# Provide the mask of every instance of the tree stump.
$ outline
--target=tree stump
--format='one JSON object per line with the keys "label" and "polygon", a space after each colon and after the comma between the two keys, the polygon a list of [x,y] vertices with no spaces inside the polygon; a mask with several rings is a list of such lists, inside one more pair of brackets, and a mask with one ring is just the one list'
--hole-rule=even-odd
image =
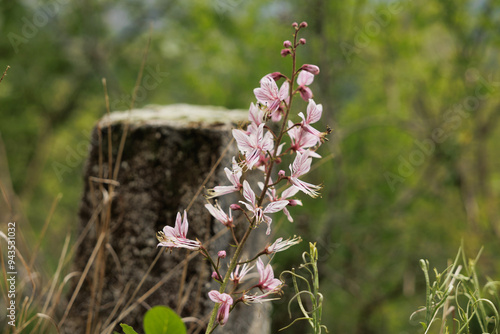
{"label": "tree stump", "polygon": [[[100,120],[93,130],[90,151],[84,172],[85,186],[79,214],[82,240],[74,259],[74,270],[83,273],[88,269],[84,279],[76,278],[68,294],[67,304],[75,297],[62,326],[64,333],[111,333],[113,329],[121,333],[120,323],[131,325],[139,332],[143,332],[142,319],[148,308],[157,305],[167,305],[184,317],[188,328],[192,333],[203,332],[213,305],[206,293],[219,287],[210,277],[212,272],[208,263],[201,255],[182,249],[162,253],[153,268],[147,272],[160,250],[157,246],[156,233],[166,225],[173,226],[178,212],[188,209],[189,231],[187,237],[205,242],[211,240],[208,249],[216,259],[218,250],[226,249],[229,259],[234,248],[227,246],[232,239],[224,226],[213,219],[203,206],[208,202],[203,196],[204,190],[197,196],[198,190],[226,148],[229,147],[205,187],[228,184],[223,167],[230,167],[231,158],[237,155],[236,145],[232,142],[231,129],[247,120],[247,112],[213,107],[184,105],[173,105],[165,107],[154,107],[126,112],[114,112]],[[241,304],[231,313],[229,322],[215,333],[269,333],[269,306],[264,304],[248,306]],[[266,244],[258,237],[265,233],[253,233],[252,250],[248,250],[250,256],[263,248]],[[124,131],[127,132],[117,176],[113,179],[113,171],[120,153],[120,143]],[[224,196],[218,199],[223,207],[229,203]],[[109,162],[110,152],[112,157],[111,172]],[[225,272],[226,262],[220,268]],[[189,206],[194,197],[193,206]]]}

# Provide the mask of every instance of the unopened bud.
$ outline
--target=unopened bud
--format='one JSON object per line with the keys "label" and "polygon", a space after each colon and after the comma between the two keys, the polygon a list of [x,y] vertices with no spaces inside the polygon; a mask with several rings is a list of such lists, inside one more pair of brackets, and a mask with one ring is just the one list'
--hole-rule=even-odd
{"label": "unopened bud", "polygon": [[274,72],[270,74],[267,75],[270,77],[275,81],[277,81],[282,78],[285,77],[282,73],[278,72]]}
{"label": "unopened bud", "polygon": [[304,21],[300,23],[300,28],[306,28],[308,26],[307,22]]}
{"label": "unopened bud", "polygon": [[211,276],[212,278],[217,280],[221,280],[221,277],[216,273],[218,272],[213,271],[212,275]]}
{"label": "unopened bud", "polygon": [[224,259],[226,256],[226,252],[223,250],[222,250],[218,252],[218,257]]}
{"label": "unopened bud", "polygon": [[286,174],[284,170],[280,170],[278,173],[278,175],[280,178],[284,178]]}
{"label": "unopened bud", "polygon": [[230,209],[235,211],[240,210],[242,210],[241,206],[237,204],[231,204],[230,207]]}
{"label": "unopened bud", "polygon": [[301,205],[302,207],[302,202],[299,200],[291,199],[290,201],[289,199],[289,204],[287,205],[294,206]]}
{"label": "unopened bud", "polygon": [[298,27],[298,23],[297,22],[293,22],[295,23],[292,23],[292,27],[297,28]]}
{"label": "unopened bud", "polygon": [[306,44],[306,39],[304,38],[300,38],[299,41],[299,43],[303,45]]}
{"label": "unopened bud", "polygon": [[285,48],[289,48],[293,45],[292,44],[289,40],[285,40],[287,41],[284,41],[283,45]]}
{"label": "unopened bud", "polygon": [[301,69],[305,71],[309,72],[314,75],[318,75],[320,72],[320,70],[318,66],[309,64],[305,64],[303,65],[302,65]]}
{"label": "unopened bud", "polygon": [[281,55],[282,57],[286,57],[287,55],[291,54],[291,50],[289,49],[282,49],[281,51]]}

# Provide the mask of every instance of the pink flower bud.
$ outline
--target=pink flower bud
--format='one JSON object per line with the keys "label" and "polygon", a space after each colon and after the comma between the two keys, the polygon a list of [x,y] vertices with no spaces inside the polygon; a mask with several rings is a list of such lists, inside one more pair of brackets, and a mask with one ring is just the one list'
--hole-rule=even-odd
{"label": "pink flower bud", "polygon": [[306,44],[306,39],[304,38],[300,38],[299,41],[299,43],[303,45]]}
{"label": "pink flower bud", "polygon": [[295,23],[292,23],[292,27],[297,28],[298,27],[298,23],[297,22],[293,22]]}
{"label": "pink flower bud", "polygon": [[293,45],[292,44],[289,40],[285,40],[287,41],[284,41],[283,45],[285,48],[289,48]]}
{"label": "pink flower bud", "polygon": [[290,201],[289,199],[289,204],[287,204],[291,206],[294,207],[292,206],[302,205],[302,202],[299,200],[291,199]]}
{"label": "pink flower bud", "polygon": [[212,278],[217,280],[221,280],[220,276],[216,273],[218,272],[213,271],[212,275],[211,276]]}
{"label": "pink flower bud", "polygon": [[300,23],[300,28],[306,28],[308,26],[307,22],[304,21]]}
{"label": "pink flower bud", "polygon": [[318,66],[309,64],[305,64],[301,67],[301,71],[302,70],[309,72],[314,75],[318,75],[320,72],[320,70]]}
{"label": "pink flower bud", "polygon": [[275,81],[277,81],[282,78],[285,77],[282,73],[278,72],[274,72],[270,74],[267,75],[270,77]]}
{"label": "pink flower bud", "polygon": [[284,170],[280,170],[278,173],[278,175],[280,178],[284,178],[286,175],[285,171]]}
{"label": "pink flower bud", "polygon": [[291,54],[291,50],[289,49],[282,49],[281,51],[281,55],[282,57],[286,57],[287,55]]}
{"label": "pink flower bud", "polygon": [[223,250],[222,250],[218,252],[218,257],[224,259],[226,256],[226,252]]}
{"label": "pink flower bud", "polygon": [[241,206],[237,204],[231,204],[230,207],[230,209],[235,211],[240,210],[242,210]]}

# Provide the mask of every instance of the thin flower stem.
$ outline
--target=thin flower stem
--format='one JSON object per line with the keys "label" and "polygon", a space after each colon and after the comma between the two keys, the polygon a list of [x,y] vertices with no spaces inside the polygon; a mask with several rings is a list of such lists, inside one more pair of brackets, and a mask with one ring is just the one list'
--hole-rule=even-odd
{"label": "thin flower stem", "polygon": [[[287,120],[292,106],[295,78],[297,74],[296,63],[296,47],[298,46],[297,39],[299,29],[295,29],[292,51],[292,75],[290,79],[286,78],[289,82],[289,100],[287,104],[285,101],[285,114],[282,122],[280,131],[277,137],[273,134],[275,141],[274,150],[269,163],[265,171],[265,179],[264,186],[260,195],[257,200],[257,206],[261,206],[265,198],[267,191],[271,185],[269,185],[270,176],[273,169],[279,146],[285,133],[287,133]],[[256,226],[257,222],[255,217],[251,219],[248,216],[246,210],[242,210],[250,223],[248,228],[244,235],[238,244],[235,252],[229,264],[229,266],[219,290],[219,293],[223,294],[230,279],[231,274],[239,263],[239,259],[244,246],[252,231]],[[220,304],[215,304],[207,327],[206,334],[212,333],[218,325],[216,322],[217,314]]]}

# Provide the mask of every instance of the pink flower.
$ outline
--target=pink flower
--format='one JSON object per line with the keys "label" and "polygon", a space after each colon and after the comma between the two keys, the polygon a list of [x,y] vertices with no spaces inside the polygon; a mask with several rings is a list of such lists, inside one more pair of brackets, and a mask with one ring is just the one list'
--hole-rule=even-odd
{"label": "pink flower", "polygon": [[249,115],[248,119],[257,126],[258,126],[264,122],[264,112],[253,103],[251,103],[249,111]]}
{"label": "pink flower", "polygon": [[[291,186],[283,191],[280,197],[276,195],[276,189],[273,187],[269,187],[267,190],[267,195],[271,202],[274,202],[282,200],[286,200],[290,197],[294,195],[300,190],[294,186]],[[287,218],[291,222],[293,222],[293,218],[292,218],[290,213],[286,207],[282,209]],[[293,206],[300,205],[302,206],[302,202],[300,200],[288,200],[288,205],[291,205],[293,201]],[[262,190],[264,186],[262,182],[257,183]],[[282,177],[286,178],[284,171],[278,172],[283,175]],[[269,178],[269,183],[272,184],[273,182],[271,178]]]}
{"label": "pink flower", "polygon": [[230,276],[230,280],[234,282],[234,284],[238,284],[242,281],[244,277],[254,266],[252,266],[250,267],[248,263],[245,263],[241,268],[241,272],[240,269],[240,265],[237,265],[235,269],[231,274]]}
{"label": "pink flower", "polygon": [[282,282],[278,279],[274,278],[274,274],[271,264],[267,264],[265,267],[260,257],[257,262],[257,268],[260,275],[260,279],[257,286],[262,290],[268,292],[266,291],[278,292],[282,286]]}
{"label": "pink flower", "polygon": [[186,237],[188,230],[188,225],[187,214],[185,210],[184,212],[183,219],[181,219],[181,215],[182,214],[178,213],[176,218],[175,227],[167,226],[164,227],[163,232],[161,231],[157,233],[157,238],[159,242],[158,246],[161,246],[169,248],[184,248],[192,250],[199,250],[202,244],[198,241],[191,240]]}
{"label": "pink flower", "polygon": [[242,300],[245,304],[258,303],[259,303],[276,300],[277,300],[281,298],[265,298],[275,293],[274,291],[270,291],[268,292],[260,295],[254,294],[256,295],[246,295],[246,294],[242,296]]}
{"label": "pink flower", "polygon": [[246,134],[243,130],[234,129],[232,130],[233,136],[237,143],[238,148],[241,152],[245,153],[245,160],[247,165],[250,170],[260,159],[261,152],[265,154],[273,149],[274,143],[272,135],[268,130],[264,136],[264,128],[265,124],[263,123],[258,126],[249,126],[248,129],[250,132],[250,134]]}
{"label": "pink flower", "polygon": [[265,252],[266,254],[270,254],[286,250],[292,246],[297,244],[301,242],[303,240],[299,237],[295,237],[294,235],[294,238],[283,241],[283,238],[279,238],[272,244],[266,247]]}
{"label": "pink flower", "polygon": [[238,191],[242,188],[242,184],[240,183],[240,179],[242,175],[242,169],[237,163],[234,157],[232,159],[232,170],[230,170],[226,167],[224,170],[228,179],[232,184],[232,186],[217,186],[207,191],[207,198],[211,198],[216,197]]}
{"label": "pink flower", "polygon": [[311,90],[308,86],[314,81],[314,75],[309,72],[305,71],[301,71],[298,76],[297,80],[298,86],[299,84],[298,90],[303,100],[307,101],[313,97],[313,94]]}
{"label": "pink flower", "polygon": [[290,183],[294,186],[308,195],[314,198],[320,194],[318,192],[321,188],[321,186],[314,185],[303,181],[297,178],[309,172],[312,160],[312,159],[306,151],[304,154],[297,152],[297,155],[292,165],[289,166],[292,174],[289,178]]}
{"label": "pink flower", "polygon": [[[307,131],[301,126],[294,126],[294,123],[290,120],[288,124],[290,129],[288,130],[288,134],[291,140],[291,149],[294,151],[303,153],[307,149],[315,146],[318,142],[318,138],[314,135]],[[316,157],[321,157],[316,154],[314,155],[310,155]]]}
{"label": "pink flower", "polygon": [[226,251],[222,250],[218,252],[218,257],[224,259],[226,256]]}
{"label": "pink flower", "polygon": [[215,206],[211,204],[205,204],[206,208],[213,217],[224,225],[228,227],[234,227],[233,223],[232,212],[230,208],[229,211],[229,215],[228,215],[221,209],[220,205],[216,202]]}
{"label": "pink flower", "polygon": [[224,326],[228,319],[231,306],[233,304],[233,300],[229,294],[223,293],[222,294],[215,290],[213,290],[208,293],[210,299],[216,303],[220,303],[220,304],[217,315],[217,320],[221,326]]}
{"label": "pink flower", "polygon": [[279,212],[288,204],[288,200],[283,200],[272,202],[267,205],[265,209],[257,205],[256,197],[248,182],[245,179],[243,182],[243,197],[249,202],[240,201],[240,203],[244,204],[248,210],[252,212],[257,224],[258,224],[264,221],[268,224],[268,228],[265,234],[269,235],[271,230],[270,226],[273,220],[265,214]]}
{"label": "pink flower", "polygon": [[288,81],[284,82],[279,90],[277,84],[268,74],[260,80],[261,87],[254,89],[255,96],[258,101],[266,106],[268,110],[271,114],[276,111],[279,107],[282,101],[287,100],[289,93],[289,86]]}
{"label": "pink flower", "polygon": [[314,75],[318,75],[320,72],[320,70],[318,66],[309,64],[304,64],[300,69],[304,71],[306,71],[312,73]]}
{"label": "pink flower", "polygon": [[306,131],[317,137],[317,143],[321,143],[322,133],[310,125],[317,122],[321,119],[323,108],[321,104],[317,105],[313,99],[309,99],[309,101],[306,112],[307,116],[306,118],[302,112],[298,114],[303,120],[301,124],[302,128]]}

